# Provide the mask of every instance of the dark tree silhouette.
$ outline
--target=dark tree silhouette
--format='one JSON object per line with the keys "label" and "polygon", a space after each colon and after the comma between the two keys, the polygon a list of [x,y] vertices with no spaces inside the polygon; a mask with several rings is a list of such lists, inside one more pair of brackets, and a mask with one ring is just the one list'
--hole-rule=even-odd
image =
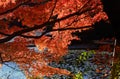
{"label": "dark tree silhouette", "polygon": [[120,39],[120,22],[119,24],[120,18],[120,1],[118,0],[108,0],[110,1],[106,0],[102,0],[104,6],[104,10],[107,14],[111,23],[113,29],[115,34],[115,37],[118,39]]}

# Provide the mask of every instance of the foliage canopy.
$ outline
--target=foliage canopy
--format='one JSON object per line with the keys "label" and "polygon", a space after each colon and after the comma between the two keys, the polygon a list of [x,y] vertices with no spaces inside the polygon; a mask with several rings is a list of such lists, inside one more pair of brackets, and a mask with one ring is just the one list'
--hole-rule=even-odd
{"label": "foliage canopy", "polygon": [[[105,22],[108,18],[106,14],[103,10],[103,6],[100,0],[49,0],[0,0],[0,64],[4,64],[6,62],[16,62],[22,70],[24,70],[26,75],[32,75],[36,76],[41,75],[41,76],[45,75],[49,76],[55,74],[55,73],[68,75],[71,73],[70,72],[64,69],[54,68],[47,65],[52,61],[54,61],[58,62],[61,58],[63,56],[67,53],[67,47],[71,42],[71,40],[75,39],[79,40],[76,36],[72,35],[73,32],[85,30],[91,28],[93,24],[100,21],[101,20],[105,20]],[[39,52],[29,48],[30,45],[34,45],[38,48]]]}

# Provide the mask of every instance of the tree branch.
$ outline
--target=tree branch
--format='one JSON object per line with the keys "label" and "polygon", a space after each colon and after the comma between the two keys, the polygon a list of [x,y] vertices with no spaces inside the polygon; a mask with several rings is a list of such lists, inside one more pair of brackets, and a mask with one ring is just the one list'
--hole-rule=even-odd
{"label": "tree branch", "polygon": [[0,16],[8,13],[12,12],[17,9],[21,6],[26,5],[30,6],[30,7],[43,4],[47,3],[48,1],[52,1],[50,0],[46,0],[42,2],[36,3],[30,3],[30,0],[27,0],[27,1],[19,3],[19,4],[14,7],[10,9],[0,13]]}
{"label": "tree branch", "polygon": [[31,7],[38,5],[41,5],[46,3],[50,1],[53,1],[51,0],[44,0],[44,1],[37,3],[39,2],[34,2],[23,4],[26,5],[27,5]]}
{"label": "tree branch", "polygon": [[51,11],[50,18],[49,16],[48,22],[50,20],[53,14],[54,10],[56,6],[57,0],[55,0],[54,5]]}
{"label": "tree branch", "polygon": [[21,37],[28,38],[39,38],[49,32],[57,31],[61,31],[72,30],[82,29],[87,28],[91,28],[91,26],[81,26],[83,27],[73,28],[75,27],[71,28],[64,28],[54,29],[50,31],[42,33],[40,36],[32,36],[24,35],[20,35]]}
{"label": "tree branch", "polygon": [[0,32],[0,34],[6,36],[10,36],[10,34],[5,34],[7,33]]}
{"label": "tree branch", "polygon": [[14,7],[8,10],[1,13],[0,12],[0,16],[8,13],[12,12],[21,6],[29,2],[29,0],[26,1],[21,3],[20,3]]}
{"label": "tree branch", "polygon": [[55,31],[60,31],[73,30],[82,29],[87,28],[91,28],[93,26],[81,26],[83,27],[79,27],[75,28],[76,27],[69,28],[65,28],[53,29],[52,32]]}

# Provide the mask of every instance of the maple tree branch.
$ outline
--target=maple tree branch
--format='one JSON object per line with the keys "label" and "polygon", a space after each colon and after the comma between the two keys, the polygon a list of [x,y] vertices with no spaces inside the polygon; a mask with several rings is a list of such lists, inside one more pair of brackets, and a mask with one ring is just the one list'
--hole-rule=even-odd
{"label": "maple tree branch", "polygon": [[34,36],[28,35],[30,36],[26,35],[21,35],[21,37],[28,38],[38,38],[42,35],[38,36]]}
{"label": "maple tree branch", "polygon": [[51,0],[47,0],[42,2],[36,3],[30,3],[30,0],[28,0],[23,2],[22,2],[17,5],[14,7],[5,11],[0,13],[0,16],[6,14],[7,14],[14,11],[15,10],[19,8],[19,7],[24,5],[33,6],[44,4],[48,2],[48,1],[52,1]]}
{"label": "maple tree branch", "polygon": [[82,9],[86,6],[86,4],[90,2],[92,0],[88,0],[83,4],[85,5],[81,6],[81,10]]}
{"label": "maple tree branch", "polygon": [[21,6],[29,2],[29,0],[26,1],[21,3],[10,9],[6,11],[0,13],[0,16],[8,13],[12,12]]}
{"label": "maple tree branch", "polygon": [[74,30],[87,28],[91,28],[91,26],[81,26],[83,27],[79,27],[75,28],[76,27],[69,28],[65,28],[53,29],[52,32],[55,31],[61,31],[70,30]]}
{"label": "maple tree branch", "polygon": [[21,37],[28,38],[39,38],[46,34],[47,32],[48,34],[47,30],[46,32],[44,32],[39,36],[32,36],[24,35],[20,35]]}
{"label": "maple tree branch", "polygon": [[0,34],[6,36],[10,36],[10,34],[5,34],[7,33],[0,32]]}
{"label": "maple tree branch", "polygon": [[50,18],[49,16],[48,22],[50,20],[53,14],[54,10],[56,6],[57,0],[55,0],[53,8],[51,11]]}
{"label": "maple tree branch", "polygon": [[28,38],[39,38],[46,34],[46,33],[56,31],[60,31],[73,30],[82,29],[87,28],[91,28],[91,26],[84,26],[75,28],[74,27],[72,28],[64,28],[52,29],[52,30],[47,32],[43,32],[40,36],[32,36],[24,35],[20,35],[21,37]]}
{"label": "maple tree branch", "polygon": [[7,20],[5,21],[8,21],[9,25],[8,27],[11,28],[15,26],[19,27],[20,28],[30,28],[28,26],[24,25],[22,25],[22,21],[24,21],[17,18],[13,19],[11,21]]}
{"label": "maple tree branch", "polygon": [[45,22],[47,23],[44,23],[39,26],[37,26],[37,25],[31,28],[25,29],[15,32],[9,36],[2,39],[0,39],[0,43],[3,43],[8,41],[14,38],[14,37],[22,35],[24,33],[26,33],[43,27],[49,22]]}
{"label": "maple tree branch", "polygon": [[44,0],[44,1],[37,3],[39,2],[34,2],[23,4],[26,5],[27,5],[31,7],[34,6],[44,4],[50,1],[53,1],[51,0]]}

